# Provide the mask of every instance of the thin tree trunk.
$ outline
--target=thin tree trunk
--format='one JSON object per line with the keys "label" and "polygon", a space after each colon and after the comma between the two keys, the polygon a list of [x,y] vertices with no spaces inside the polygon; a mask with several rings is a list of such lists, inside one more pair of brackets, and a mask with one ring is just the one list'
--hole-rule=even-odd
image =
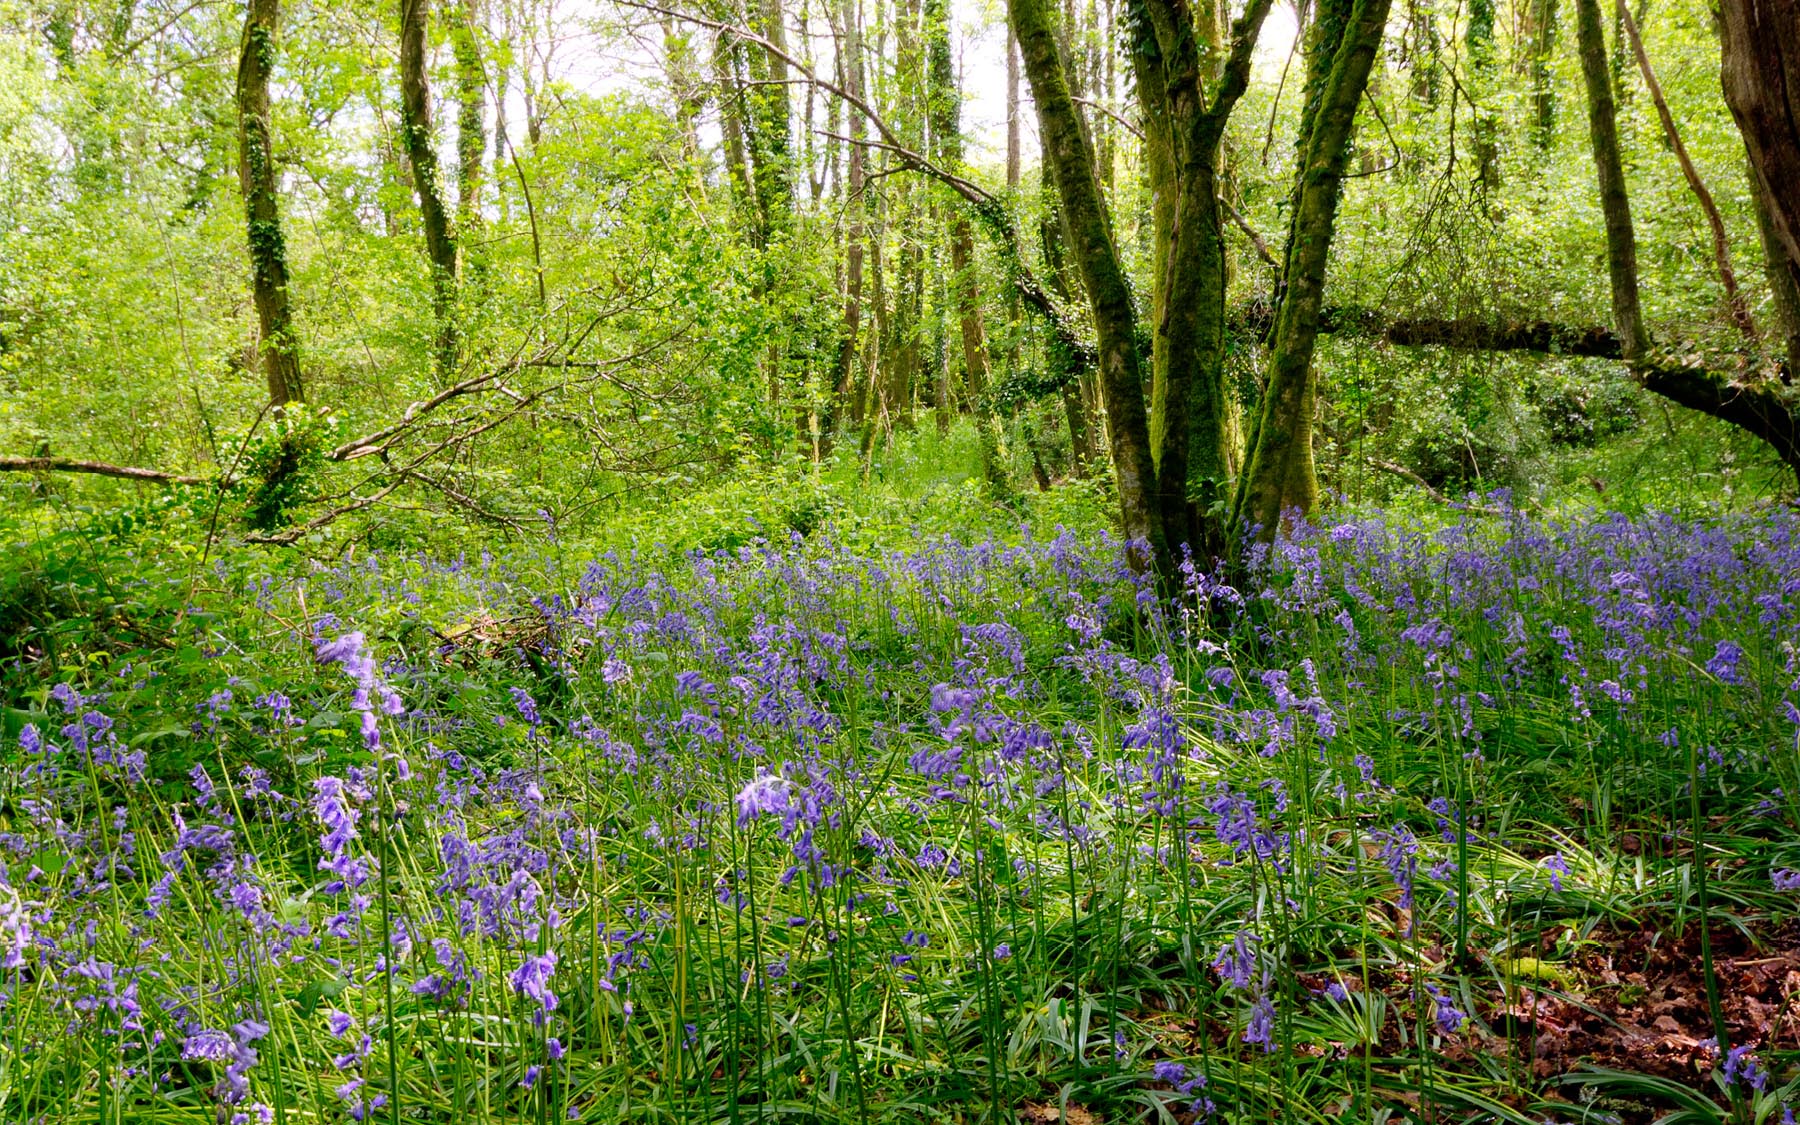
{"label": "thin tree trunk", "polygon": [[1253,527],[1264,542],[1275,537],[1287,512],[1309,513],[1318,499],[1312,444],[1317,379],[1311,361],[1319,329],[1330,247],[1355,120],[1385,30],[1390,0],[1325,0],[1312,31],[1300,160],[1270,362],[1270,374],[1246,460],[1247,468],[1236,498],[1233,525]]}
{"label": "thin tree trunk", "polygon": [[[973,229],[966,212],[958,207],[949,215],[950,281],[960,334],[964,372],[964,397],[973,413],[980,442],[984,478],[995,493],[1004,496],[1010,492],[1001,445],[1001,431],[988,390],[990,375],[979,284],[974,272]],[[945,0],[927,0],[925,15],[929,37],[929,112],[933,159],[943,166],[954,169],[961,165],[963,153],[960,116],[961,100],[953,71],[948,5]],[[939,429],[948,429],[948,393],[940,393]]]}
{"label": "thin tree trunk", "polygon": [[1623,356],[1628,365],[1642,358],[1646,341],[1639,296],[1635,237],[1616,126],[1616,115],[1598,0],[1575,0],[1578,49],[1589,106],[1589,130],[1598,180],[1606,238],[1615,332],[1619,337]]}
{"label": "thin tree trunk", "polygon": [[791,147],[791,106],[788,65],[784,56],[787,49],[785,20],[779,0],[761,0],[755,11],[754,30],[775,45],[780,54],[759,50],[749,52],[749,71],[754,85],[745,94],[750,109],[746,116],[749,163],[761,225],[761,245],[767,246],[777,232],[785,232],[791,227],[794,163]]}
{"label": "thin tree trunk", "polygon": [[1551,74],[1551,64],[1555,49],[1558,18],[1558,0],[1527,0],[1528,25],[1525,40],[1528,73],[1531,91],[1532,121],[1531,136],[1538,149],[1548,150],[1554,142],[1556,127],[1556,96]]}
{"label": "thin tree trunk", "polygon": [[402,103],[402,137],[419,203],[427,253],[432,268],[433,310],[436,323],[435,366],[440,378],[452,377],[457,366],[460,343],[457,312],[458,248],[443,195],[432,124],[426,54],[429,0],[401,0],[400,53]]}
{"label": "thin tree trunk", "polygon": [[1017,43],[1009,27],[1006,36],[1007,63],[1006,118],[1006,182],[1009,189],[1017,189],[1021,176],[1021,136],[1019,59]]}
{"label": "thin tree trunk", "polygon": [[458,229],[466,240],[479,225],[483,177],[487,151],[485,73],[479,37],[483,25],[480,0],[462,0],[452,38],[455,53],[459,107],[457,144],[459,164]]}
{"label": "thin tree trunk", "polygon": [[[845,205],[847,218],[845,278],[842,325],[831,393],[831,406],[821,429],[828,434],[835,428],[836,404],[846,393],[853,378],[861,330],[865,240],[865,149],[863,143],[865,124],[862,113],[850,112]],[[841,10],[843,49],[840,54],[841,82],[854,97],[863,98],[863,73],[860,6],[855,0],[842,0]],[[861,406],[852,406],[852,425],[860,421]]]}
{"label": "thin tree trunk", "polygon": [[[753,215],[756,209],[755,194],[750,182],[744,138],[744,96],[736,74],[736,60],[738,49],[725,34],[717,36],[713,57],[727,174],[742,215]],[[753,231],[760,231],[760,223],[754,220],[749,224]]]}
{"label": "thin tree trunk", "polygon": [[252,274],[253,297],[259,320],[261,356],[271,404],[277,408],[304,398],[296,339],[289,296],[285,245],[280,220],[271,133],[270,75],[276,59],[275,36],[279,16],[277,0],[250,0],[242,39],[236,90],[239,143],[239,179],[244,201]]}
{"label": "thin tree trunk", "polygon": [[1682,140],[1642,42],[1636,23],[1623,0],[1615,0],[1618,21],[1630,45],[1661,122],[1665,136],[1677,158],[1689,186],[1707,219],[1711,231],[1715,261],[1732,319],[1742,333],[1753,343],[1758,337],[1756,327],[1738,285],[1731,261],[1728,240],[1723,220],[1712,196],[1701,179]]}
{"label": "thin tree trunk", "polygon": [[704,80],[697,64],[693,31],[680,27],[672,18],[666,18],[663,25],[664,64],[674,104],[677,128],[682,139],[683,158],[691,163],[700,157],[699,117],[704,106]]}
{"label": "thin tree trunk", "polygon": [[[1496,0],[1470,0],[1469,17],[1465,32],[1465,41],[1470,61],[1470,73],[1477,99],[1483,98],[1491,87],[1494,69]],[[1492,193],[1500,187],[1499,158],[1499,116],[1493,108],[1478,106],[1474,109],[1473,146],[1477,168],[1477,182],[1484,191]]]}

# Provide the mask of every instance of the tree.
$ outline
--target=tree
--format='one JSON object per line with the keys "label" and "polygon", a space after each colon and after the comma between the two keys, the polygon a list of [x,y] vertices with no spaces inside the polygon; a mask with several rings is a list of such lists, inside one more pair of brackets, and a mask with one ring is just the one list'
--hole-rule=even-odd
{"label": "tree", "polygon": [[458,107],[457,134],[458,175],[457,228],[462,238],[467,241],[480,224],[484,169],[487,147],[486,124],[486,79],[480,44],[481,14],[480,0],[461,0],[452,36],[456,67]]}
{"label": "tree", "polygon": [[1753,187],[1778,306],[1784,309],[1789,367],[1800,371],[1800,248],[1800,0],[1722,0],[1718,10],[1721,39],[1721,76],[1725,99],[1742,134],[1749,159]]}
{"label": "tree", "polygon": [[1076,110],[1044,0],[1009,0],[1009,16],[1038,113],[1043,159],[1056,185],[1066,243],[1076,262],[1088,299],[1098,340],[1098,370],[1125,536],[1148,550],[1135,555],[1140,566],[1169,558],[1158,494],[1136,339],[1137,319],[1131,291],[1117,253],[1096,172],[1095,157]]}
{"label": "tree", "polygon": [[290,300],[286,249],[279,212],[271,123],[270,77],[276,61],[275,35],[278,23],[278,0],[249,0],[241,45],[236,92],[239,149],[238,172],[244,203],[252,271],[252,290],[260,328],[260,352],[271,404],[277,408],[304,398],[297,343]]}
{"label": "tree", "polygon": [[457,369],[461,344],[457,309],[458,271],[458,245],[444,197],[432,122],[430,89],[427,73],[427,43],[429,0],[400,0],[400,58],[402,105],[402,138],[419,204],[426,247],[432,273],[433,311],[436,328],[434,365],[440,380],[449,381]]}
{"label": "tree", "polygon": [[1248,85],[1251,47],[1271,6],[1268,0],[1251,0],[1233,35],[1231,57],[1223,57],[1221,20],[1210,2],[1192,8],[1181,0],[1136,0],[1127,10],[1136,28],[1133,53],[1154,204],[1151,444],[1159,483],[1159,506],[1170,541],[1190,541],[1209,557],[1223,552],[1226,528],[1212,512],[1238,471],[1239,437],[1236,408],[1224,376],[1226,252],[1219,199],[1220,150],[1227,120]]}
{"label": "tree", "polygon": [[[949,214],[950,278],[961,343],[965,378],[965,400],[970,401],[980,439],[983,472],[990,488],[1002,496],[1008,492],[1000,427],[990,392],[991,375],[979,284],[975,272],[973,226],[966,211],[959,208]],[[937,164],[955,171],[961,165],[963,146],[960,119],[961,98],[953,74],[948,7],[944,0],[927,0],[925,11],[929,41],[929,85],[928,106],[931,140],[930,156]]]}

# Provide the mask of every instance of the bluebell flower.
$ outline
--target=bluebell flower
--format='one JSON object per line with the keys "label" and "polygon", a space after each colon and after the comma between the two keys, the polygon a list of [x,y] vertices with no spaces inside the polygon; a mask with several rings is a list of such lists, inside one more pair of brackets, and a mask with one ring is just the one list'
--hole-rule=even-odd
{"label": "bluebell flower", "polygon": [[1220,953],[1211,965],[1223,981],[1240,990],[1248,990],[1252,984],[1255,966],[1255,955],[1249,944],[1258,940],[1253,931],[1241,930],[1234,936],[1233,942]]}

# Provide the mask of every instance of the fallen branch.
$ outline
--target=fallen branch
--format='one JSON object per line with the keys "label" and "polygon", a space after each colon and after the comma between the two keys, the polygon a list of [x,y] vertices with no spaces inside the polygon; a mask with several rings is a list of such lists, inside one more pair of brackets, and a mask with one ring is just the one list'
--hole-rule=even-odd
{"label": "fallen branch", "polygon": [[[1557,324],[1546,320],[1510,321],[1477,317],[1448,318],[1392,316],[1379,310],[1356,306],[1328,306],[1321,311],[1320,332],[1377,338],[1401,347],[1438,346],[1459,350],[1484,351],[1518,351],[1620,360],[1622,355],[1618,339],[1607,327]],[[1233,327],[1262,336],[1272,327],[1272,308],[1263,301],[1236,309],[1230,318]]]}
{"label": "fallen branch", "polygon": [[1500,515],[1504,514],[1501,510],[1487,506],[1454,501],[1433,486],[1420,475],[1404,466],[1385,461],[1372,459],[1368,462],[1374,468],[1410,481],[1422,490],[1433,500],[1454,509],[1481,515]]}
{"label": "fallen branch", "polygon": [[208,478],[178,474],[158,470],[58,457],[27,457],[0,455],[0,471],[31,472],[44,472],[51,471],[90,474],[149,483],[192,485],[209,484]]}

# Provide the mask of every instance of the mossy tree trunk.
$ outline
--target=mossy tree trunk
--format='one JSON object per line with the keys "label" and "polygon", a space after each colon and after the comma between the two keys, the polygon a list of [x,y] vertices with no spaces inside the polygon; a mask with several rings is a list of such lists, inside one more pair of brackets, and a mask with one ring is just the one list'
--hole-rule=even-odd
{"label": "mossy tree trunk", "polygon": [[1356,115],[1385,32],[1390,0],[1321,0],[1308,45],[1308,73],[1300,136],[1300,155],[1270,357],[1268,379],[1247,452],[1245,473],[1234,506],[1233,527],[1253,527],[1259,539],[1272,540],[1288,511],[1310,512],[1318,498],[1312,443],[1317,381],[1312,362],[1319,329],[1330,249]]}
{"label": "mossy tree trunk", "polygon": [[1227,259],[1219,199],[1220,152],[1226,122],[1247,87],[1254,45],[1271,0],[1252,0],[1233,29],[1228,49],[1214,12],[1204,5],[1198,17],[1179,0],[1139,0],[1129,12],[1135,28],[1133,55],[1153,194],[1154,258],[1152,385],[1150,435],[1159,486],[1159,506],[1170,543],[1189,541],[1204,560],[1224,552],[1227,538],[1223,521],[1209,516],[1227,492],[1238,468],[1239,425],[1223,372]]}
{"label": "mossy tree trunk", "polygon": [[755,195],[750,180],[745,142],[745,99],[738,73],[742,52],[740,47],[726,35],[722,34],[715,39],[713,61],[725,164],[733,196],[741,214],[750,218],[748,225],[755,240],[761,242],[761,221],[756,215]]}
{"label": "mossy tree trunk", "polygon": [[[480,0],[453,0],[452,12],[454,20],[452,40],[456,64],[458,108],[457,137],[458,173],[457,232],[463,243],[472,245],[481,224],[481,200],[487,149],[486,118],[486,78],[480,42],[482,19]],[[475,254],[469,248],[470,270],[474,270]]]}
{"label": "mossy tree trunk", "polygon": [[278,0],[249,0],[241,47],[236,91],[239,150],[238,171],[245,209],[252,274],[253,297],[259,320],[262,360],[271,404],[276,408],[304,399],[297,342],[291,309],[285,246],[280,219],[272,144],[270,78],[276,59],[275,36],[279,17]]}
{"label": "mossy tree trunk", "polygon": [[1095,156],[1077,113],[1044,0],[1009,0],[1009,15],[1038,112],[1043,158],[1057,187],[1066,242],[1088,294],[1098,340],[1098,377],[1108,423],[1108,434],[1125,535],[1148,549],[1136,557],[1140,566],[1156,561],[1166,565],[1169,558],[1158,498],[1136,337],[1137,319],[1130,289],[1118,257],[1095,168]]}
{"label": "mossy tree trunk", "polygon": [[[748,105],[746,117],[749,163],[760,227],[760,245],[768,246],[778,233],[784,233],[791,227],[794,165],[791,147],[791,101],[789,89],[789,69],[785,59],[771,51],[753,50],[747,53],[751,83],[744,95]],[[753,12],[752,29],[785,53],[787,49],[786,26],[779,0],[759,0]]]}
{"label": "mossy tree trunk", "polygon": [[[861,383],[852,391],[861,334],[864,271],[866,154],[863,142],[866,127],[862,113],[849,113],[844,200],[846,223],[843,307],[839,344],[825,416],[821,420],[821,441],[829,441],[835,426],[839,403],[849,394],[852,402],[851,425],[861,422]],[[862,33],[860,7],[856,0],[840,0],[839,17],[843,48],[838,58],[840,84],[859,100],[863,97]]]}
{"label": "mossy tree trunk", "polygon": [[458,247],[442,188],[431,114],[431,100],[427,66],[429,0],[400,0],[400,47],[402,138],[419,204],[427,254],[432,269],[433,311],[436,327],[433,363],[441,381],[451,380],[457,367],[461,345],[457,307]]}
{"label": "mossy tree trunk", "polygon": [[1722,53],[1721,75],[1725,98],[1742,133],[1748,155],[1756,201],[1779,311],[1783,318],[1790,367],[1800,371],[1800,309],[1794,308],[1800,289],[1800,0],[1720,0],[1719,15]]}
{"label": "mossy tree trunk", "polygon": [[1598,0],[1576,0],[1577,45],[1588,100],[1590,141],[1598,179],[1605,232],[1615,334],[1619,337],[1622,357],[1628,365],[1642,358],[1646,342],[1639,295],[1635,236],[1616,125],[1616,109]]}
{"label": "mossy tree trunk", "polygon": [[1556,95],[1551,73],[1558,23],[1558,0],[1525,0],[1525,34],[1523,38],[1532,109],[1531,134],[1534,143],[1540,150],[1547,150],[1553,145],[1556,129]]}

